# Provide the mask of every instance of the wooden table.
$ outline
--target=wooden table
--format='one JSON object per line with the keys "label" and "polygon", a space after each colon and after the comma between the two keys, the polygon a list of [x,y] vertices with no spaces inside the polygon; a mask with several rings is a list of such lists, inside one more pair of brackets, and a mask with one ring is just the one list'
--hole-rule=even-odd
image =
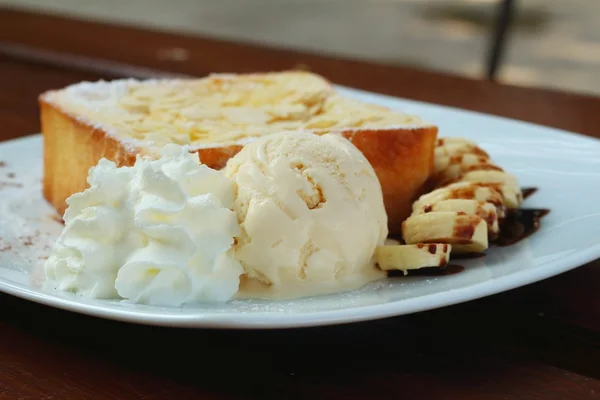
{"label": "wooden table", "polygon": [[[464,304],[381,321],[332,327],[275,331],[229,331],[156,328],[106,321],[49,308],[1,294],[0,300],[0,399],[226,399],[243,398],[384,399],[589,399],[600,398],[600,265],[597,261],[560,276],[516,290]],[[170,74],[204,75],[214,71],[240,72],[274,70],[303,66],[344,85],[525,120],[592,135],[600,133],[600,99],[578,95],[514,87],[427,72],[180,35],[73,20],[0,8],[0,141],[39,132],[36,96],[42,91],[79,81],[126,76],[146,77]]]}

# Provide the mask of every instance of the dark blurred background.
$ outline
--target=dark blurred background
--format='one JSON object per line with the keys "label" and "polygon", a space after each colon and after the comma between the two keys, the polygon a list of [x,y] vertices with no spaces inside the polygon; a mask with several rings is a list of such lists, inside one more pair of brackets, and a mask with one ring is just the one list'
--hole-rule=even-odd
{"label": "dark blurred background", "polygon": [[[489,76],[490,59],[503,0],[0,0],[0,5],[11,5],[94,19],[146,26],[169,30],[299,49],[459,74],[474,77]],[[518,85],[544,87],[600,95],[600,0],[513,0],[501,63],[494,76],[498,81]],[[187,57],[183,51],[178,57]]]}

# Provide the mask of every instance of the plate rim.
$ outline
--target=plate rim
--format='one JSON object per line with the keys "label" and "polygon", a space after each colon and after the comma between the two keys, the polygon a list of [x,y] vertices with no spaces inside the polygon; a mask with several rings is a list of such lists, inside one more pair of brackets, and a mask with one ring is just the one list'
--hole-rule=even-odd
{"label": "plate rim", "polygon": [[[122,309],[87,303],[47,293],[13,282],[0,279],[0,292],[44,305],[89,316],[130,323],[145,325],[200,329],[284,329],[346,324],[394,317],[453,305],[489,296],[521,287],[558,275],[593,261],[600,257],[600,246],[593,246],[583,251],[567,255],[530,269],[519,270],[512,273],[473,284],[432,293],[410,298],[375,304],[331,310],[299,312],[275,312],[271,311],[247,312],[200,312],[194,315],[192,311],[182,314]],[[402,98],[338,85],[333,85],[345,92],[377,97],[383,101],[404,103],[436,109],[446,112],[456,112],[518,125],[523,128],[548,131],[555,134],[571,136],[600,145],[600,139],[583,134],[501,116],[448,106]],[[24,140],[34,140],[42,134],[38,133],[11,139],[0,142],[0,146]]]}
{"label": "plate rim", "polygon": [[[504,123],[516,124],[527,127],[531,129],[539,129],[552,132],[558,134],[570,136],[574,136],[581,140],[586,140],[600,145],[600,137],[592,136],[578,132],[568,130],[545,125],[538,123],[493,114],[457,107],[433,103],[380,93],[368,91],[366,90],[335,84],[334,87],[352,95],[354,94],[379,97],[388,101],[405,103],[424,107],[435,108],[447,112],[457,112],[469,114],[481,118],[495,119]],[[436,122],[430,122],[436,125]]]}
{"label": "plate rim", "polygon": [[561,258],[550,262],[546,266],[523,270],[474,284],[411,298],[377,304],[334,310],[302,312],[230,312],[187,314],[164,314],[116,309],[100,305],[90,304],[36,291],[18,284],[0,280],[0,292],[48,306],[85,315],[123,322],[145,325],[182,328],[209,329],[285,329],[347,324],[394,317],[445,307],[478,299],[532,284],[577,268],[597,259],[600,253],[600,249],[592,248],[587,251],[577,254],[578,258],[577,262],[570,262],[571,258]]}

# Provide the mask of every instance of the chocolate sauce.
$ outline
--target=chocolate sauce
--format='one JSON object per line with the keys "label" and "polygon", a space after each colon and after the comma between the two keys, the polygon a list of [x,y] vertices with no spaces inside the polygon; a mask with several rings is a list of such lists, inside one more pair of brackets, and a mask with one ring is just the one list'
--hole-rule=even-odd
{"label": "chocolate sauce", "polygon": [[[547,215],[550,211],[549,209],[532,209],[522,208],[515,210],[510,210],[500,225],[500,235],[494,244],[501,246],[506,246],[514,244],[528,237],[539,229],[542,218]],[[521,188],[524,200],[537,192],[538,188],[534,187]]]}
{"label": "chocolate sauce", "polygon": [[396,240],[397,241],[401,244],[405,244],[405,243],[401,234],[390,234],[389,236],[388,234],[388,239]]}
{"label": "chocolate sauce", "polygon": [[531,196],[537,192],[538,188],[534,187],[529,187],[525,188],[521,188],[522,196],[523,194],[523,199],[525,199]]}
{"label": "chocolate sauce", "polygon": [[468,253],[462,253],[452,254],[452,258],[455,259],[468,259],[479,258],[483,257],[487,254],[483,252],[472,252]]}
{"label": "chocolate sauce", "polygon": [[[549,213],[550,209],[538,209],[520,208],[522,209],[509,210],[506,216],[502,221],[500,227],[500,236],[492,243],[498,246],[506,246],[514,244],[528,237],[537,231],[540,227],[541,219]],[[465,268],[461,265],[451,264],[445,265],[447,261],[445,259],[440,267],[431,267],[408,271],[408,276],[439,276],[450,275],[462,272]],[[467,259],[485,257],[485,253],[477,253],[452,254],[452,259]],[[536,193],[538,189],[534,187],[521,188],[524,200]],[[421,248],[428,246],[427,250],[433,254],[435,253],[435,245],[421,244],[417,244]],[[388,276],[392,277],[397,276],[404,276],[403,271],[388,271]],[[464,233],[467,237],[470,232],[454,232],[460,236]],[[401,243],[405,243],[399,238],[394,238],[400,240]],[[426,209],[425,212],[431,211],[431,209]]]}
{"label": "chocolate sauce", "polygon": [[[423,268],[416,270],[409,270],[407,276],[441,276],[457,274],[465,270],[463,266],[453,264],[449,264],[444,267],[431,267]],[[388,276],[390,277],[405,276],[402,271],[388,271]]]}
{"label": "chocolate sauce", "polygon": [[451,275],[459,273],[464,271],[465,267],[455,264],[450,264],[441,270],[441,274],[439,275]]}
{"label": "chocolate sauce", "polygon": [[464,224],[457,223],[454,227],[453,232],[453,236],[458,239],[456,240],[457,244],[460,240],[470,241],[474,234],[475,230],[475,226],[471,223],[462,223]]}
{"label": "chocolate sauce", "polygon": [[539,229],[541,220],[545,216],[551,211],[548,209],[530,209],[523,208],[510,211],[502,222],[500,228],[500,235],[494,244],[501,246],[506,246],[514,244],[528,237]]}
{"label": "chocolate sauce", "polygon": [[[416,246],[420,249],[422,249],[426,247],[428,252],[431,254],[436,254],[437,248],[437,244],[418,243]],[[445,265],[445,264],[446,263],[442,264]]]}

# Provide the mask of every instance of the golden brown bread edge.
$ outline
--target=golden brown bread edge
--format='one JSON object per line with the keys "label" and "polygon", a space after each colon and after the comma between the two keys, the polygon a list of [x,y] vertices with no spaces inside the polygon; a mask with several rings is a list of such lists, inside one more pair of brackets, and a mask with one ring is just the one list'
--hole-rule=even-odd
{"label": "golden brown bread edge", "polygon": [[[66,199],[73,194],[82,191],[88,187],[87,180],[88,170],[104,157],[114,162],[119,166],[132,166],[140,149],[125,148],[122,143],[102,130],[79,121],[51,103],[46,102],[42,96],[40,100],[42,130],[44,141],[44,159],[43,196],[63,215],[66,208]],[[412,202],[425,191],[425,187],[434,165],[434,148],[437,137],[437,128],[432,126],[414,128],[346,130],[339,132],[356,146],[373,166],[382,186],[390,234],[401,234],[401,224],[411,213]],[[219,169],[225,166],[226,161],[242,149],[241,144],[222,147],[199,149],[198,152],[203,163],[212,168]],[[321,135],[327,132],[314,132]]]}

